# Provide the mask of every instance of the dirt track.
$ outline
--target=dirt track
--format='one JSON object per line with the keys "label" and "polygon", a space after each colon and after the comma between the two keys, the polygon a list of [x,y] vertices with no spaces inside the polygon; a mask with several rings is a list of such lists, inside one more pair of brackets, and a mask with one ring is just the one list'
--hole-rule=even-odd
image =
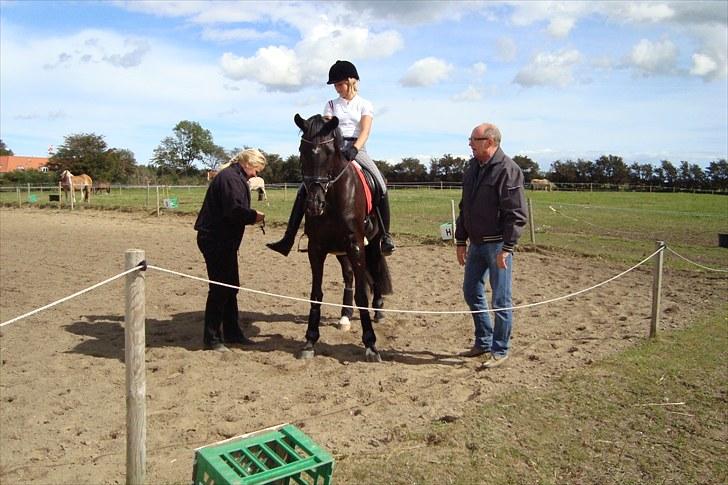
{"label": "dirt track", "polygon": [[[308,362],[294,358],[303,341],[308,304],[240,292],[239,299],[245,331],[258,345],[224,354],[201,351],[202,318],[207,287],[203,283],[150,270],[147,274],[147,483],[180,483],[190,480],[194,447],[284,422],[294,422],[341,461],[358,450],[387,454],[401,435],[425,423],[492,400],[514,386],[543,387],[560,375],[644,338],[649,328],[652,280],[650,265],[575,299],[515,312],[512,358],[507,366],[489,371],[477,371],[477,361],[455,357],[471,343],[472,321],[469,315],[442,316],[388,313],[385,321],[375,326],[384,363],[364,363],[358,318],[348,333],[334,327],[339,309],[325,306],[319,356]],[[0,483],[124,483],[125,476],[124,278],[2,329],[0,341]],[[127,248],[144,249],[150,264],[204,278],[204,265],[195,243],[192,218],[108,212],[0,209],[0,321],[5,321],[122,272]],[[386,300],[386,308],[433,310],[467,310],[461,295],[462,274],[452,247],[415,245],[400,240],[402,247],[389,259],[396,293]],[[515,261],[514,292],[516,305],[541,301],[592,286],[627,268],[597,260],[550,254],[518,252]],[[285,258],[265,248],[264,243],[278,239],[281,230],[270,229],[265,237],[257,228],[248,228],[241,252],[241,278],[245,287],[307,299],[310,279],[306,254],[297,253]],[[664,281],[661,331],[683,326],[699,313],[727,299],[728,279],[703,273],[671,272],[668,266]],[[342,289],[337,262],[331,257],[326,267],[325,301],[340,302]]]}

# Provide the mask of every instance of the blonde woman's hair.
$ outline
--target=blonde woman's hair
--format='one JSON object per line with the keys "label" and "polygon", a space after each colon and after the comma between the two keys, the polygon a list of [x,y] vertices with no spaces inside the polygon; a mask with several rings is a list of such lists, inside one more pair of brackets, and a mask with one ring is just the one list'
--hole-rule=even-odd
{"label": "blonde woman's hair", "polygon": [[257,169],[259,172],[265,168],[267,161],[264,155],[258,149],[246,149],[239,152],[230,159],[230,161],[220,167],[220,171],[233,163],[237,163],[241,165]]}
{"label": "blonde woman's hair", "polygon": [[348,92],[352,97],[356,96],[358,93],[358,86],[359,82],[357,79],[353,78],[348,78],[347,80]]}

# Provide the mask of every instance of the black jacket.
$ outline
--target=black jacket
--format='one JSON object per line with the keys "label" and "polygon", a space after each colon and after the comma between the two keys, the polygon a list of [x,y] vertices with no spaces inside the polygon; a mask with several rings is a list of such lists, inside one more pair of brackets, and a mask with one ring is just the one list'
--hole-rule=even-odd
{"label": "black jacket", "polygon": [[234,163],[219,172],[211,182],[208,188],[201,208],[194,226],[195,230],[216,241],[224,247],[237,250],[241,243],[246,225],[255,223],[257,212],[250,208],[250,192],[246,174],[238,164]]}
{"label": "black jacket", "polygon": [[478,159],[471,159],[463,177],[463,185],[459,216],[456,223],[455,239],[457,245],[465,245],[468,238],[472,243],[495,242],[503,241],[503,250],[512,252],[527,222],[527,213],[524,190],[524,178],[521,169],[499,147],[491,159],[481,168]]}

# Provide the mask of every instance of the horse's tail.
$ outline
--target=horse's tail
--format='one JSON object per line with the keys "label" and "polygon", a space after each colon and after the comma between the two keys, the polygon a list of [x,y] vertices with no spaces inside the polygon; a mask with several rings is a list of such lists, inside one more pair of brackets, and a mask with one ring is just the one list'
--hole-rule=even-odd
{"label": "horse's tail", "polygon": [[376,249],[372,246],[378,242],[374,242],[368,246],[367,256],[366,259],[368,272],[372,280],[373,284],[377,285],[379,292],[383,295],[388,295],[393,293],[393,288],[390,271],[385,257],[382,255],[381,250],[377,247]]}

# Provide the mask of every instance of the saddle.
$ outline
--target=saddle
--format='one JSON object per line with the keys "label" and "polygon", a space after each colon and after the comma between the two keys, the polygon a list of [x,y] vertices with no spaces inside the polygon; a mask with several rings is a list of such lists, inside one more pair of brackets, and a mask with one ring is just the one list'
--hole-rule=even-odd
{"label": "saddle", "polygon": [[365,232],[367,239],[371,240],[376,234],[378,227],[378,220],[376,208],[381,197],[381,190],[372,174],[355,161],[351,161],[352,165],[363,184],[367,206],[367,215],[365,221]]}

